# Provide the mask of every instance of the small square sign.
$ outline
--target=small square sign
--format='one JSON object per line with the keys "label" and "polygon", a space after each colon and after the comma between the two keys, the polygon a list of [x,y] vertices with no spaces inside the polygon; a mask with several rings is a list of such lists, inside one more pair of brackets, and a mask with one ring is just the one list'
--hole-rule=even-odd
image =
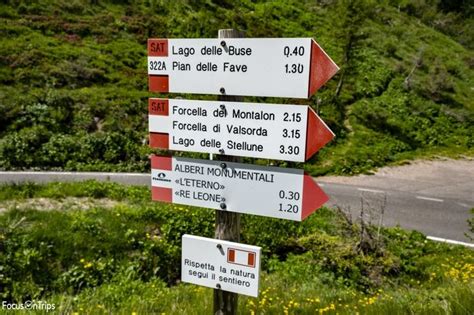
{"label": "small square sign", "polygon": [[257,297],[259,288],[260,264],[261,247],[260,247],[213,239],[189,235],[183,235],[182,242],[182,281],[208,287],[250,296]]}

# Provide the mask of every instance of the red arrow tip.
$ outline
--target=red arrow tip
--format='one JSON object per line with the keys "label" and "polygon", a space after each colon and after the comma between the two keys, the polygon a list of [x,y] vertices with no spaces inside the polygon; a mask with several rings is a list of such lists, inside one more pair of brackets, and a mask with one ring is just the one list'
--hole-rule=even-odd
{"label": "red arrow tip", "polygon": [[317,184],[309,174],[305,173],[303,183],[303,189],[302,216],[301,220],[303,220],[318,209],[325,203],[330,199],[321,188]]}
{"label": "red arrow tip", "polygon": [[307,136],[306,143],[306,150],[305,161],[312,157],[315,153],[330,141],[334,138],[334,134],[319,116],[310,108],[308,108]]}
{"label": "red arrow tip", "polygon": [[310,97],[331,78],[336,74],[339,68],[334,62],[314,40],[312,40],[311,53],[311,61],[310,76],[309,93],[308,97]]}

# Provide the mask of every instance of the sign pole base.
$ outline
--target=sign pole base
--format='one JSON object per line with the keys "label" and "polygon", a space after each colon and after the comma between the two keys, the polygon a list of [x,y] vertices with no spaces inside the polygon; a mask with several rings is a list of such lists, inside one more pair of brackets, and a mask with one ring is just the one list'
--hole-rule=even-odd
{"label": "sign pole base", "polygon": [[[240,214],[238,213],[216,210],[215,231],[215,239],[226,240],[236,242],[240,242]],[[237,314],[238,298],[238,294],[224,291],[218,289],[214,289],[214,315],[233,315]],[[222,29],[218,31],[218,38],[239,38],[243,37],[243,33],[233,29]],[[225,95],[225,87],[221,87],[221,91],[222,95],[218,96],[218,100],[225,101],[242,101],[244,97],[231,96]],[[223,155],[217,157],[217,159],[222,161],[241,162],[241,158],[231,157]]]}

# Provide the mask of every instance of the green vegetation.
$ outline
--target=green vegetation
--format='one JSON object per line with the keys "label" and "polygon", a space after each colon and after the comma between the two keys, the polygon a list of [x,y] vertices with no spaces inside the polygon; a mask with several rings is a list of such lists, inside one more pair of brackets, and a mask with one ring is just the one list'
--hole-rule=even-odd
{"label": "green vegetation", "polygon": [[[474,31],[473,7],[470,1],[344,0],[307,1],[193,0],[166,1],[160,0],[108,0],[38,1],[6,0],[0,6],[0,169],[54,169],[77,170],[149,171],[147,140],[147,98],[153,94],[147,92],[146,39],[153,37],[215,37],[218,29],[230,27],[245,31],[248,37],[314,37],[342,69],[310,102],[337,135],[336,140],[317,155],[306,167],[313,174],[349,174],[365,172],[379,166],[416,157],[473,155],[474,117],[473,63]],[[251,101],[306,103],[300,100],[246,98]]]}
{"label": "green vegetation", "polygon": [[[81,183],[53,183],[45,185],[27,184],[15,186],[0,186],[0,291],[2,301],[19,302],[34,299],[54,303],[58,312],[85,314],[149,314],[153,313],[180,314],[206,314],[212,309],[212,290],[179,282],[181,236],[185,233],[212,237],[214,229],[213,210],[183,207],[151,202],[148,188],[96,182]],[[371,237],[361,239],[360,226],[348,220],[342,213],[324,208],[301,223],[243,215],[242,242],[262,246],[264,255],[262,288],[259,298],[240,297],[241,314],[312,314],[316,313],[337,314],[408,314],[471,314],[474,307],[474,252],[467,248],[431,242],[418,232],[408,232],[398,228],[382,229],[379,235],[373,226],[364,232]],[[70,204],[62,209],[59,204]]]}

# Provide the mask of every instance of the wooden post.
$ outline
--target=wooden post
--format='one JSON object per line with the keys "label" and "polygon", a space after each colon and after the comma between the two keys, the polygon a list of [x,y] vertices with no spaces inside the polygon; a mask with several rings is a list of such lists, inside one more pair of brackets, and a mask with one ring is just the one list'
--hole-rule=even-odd
{"label": "wooden post", "polygon": [[[223,210],[216,210],[215,231],[215,239],[226,240],[236,242],[240,242],[240,214]],[[233,315],[237,314],[238,294],[224,291],[218,289],[214,289],[214,315]],[[239,38],[244,37],[242,32],[239,32],[233,29],[223,29],[218,31],[218,38]],[[226,95],[225,86],[221,86],[221,94],[218,98],[218,100],[225,101],[242,101],[243,97],[232,96]],[[221,161],[241,162],[241,158],[221,155],[216,158]],[[227,50],[227,46],[224,39],[220,46]],[[225,203],[221,206],[225,207]]]}

